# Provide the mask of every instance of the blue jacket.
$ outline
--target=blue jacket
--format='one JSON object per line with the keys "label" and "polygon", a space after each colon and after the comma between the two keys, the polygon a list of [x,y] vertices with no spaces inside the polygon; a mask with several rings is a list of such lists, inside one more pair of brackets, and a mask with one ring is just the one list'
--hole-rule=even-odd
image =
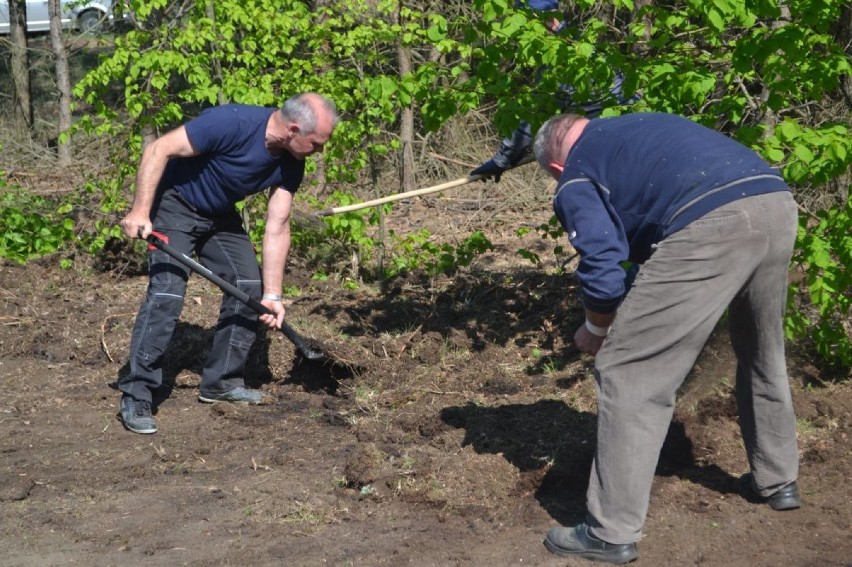
{"label": "blue jacket", "polygon": [[168,161],[159,185],[160,189],[172,187],[202,214],[219,215],[233,210],[234,204],[251,194],[273,187],[282,187],[295,193],[303,178],[305,161],[294,158],[288,151],[272,155],[265,146],[266,126],[269,118],[276,109],[254,106],[232,104],[208,108],[194,119],[185,124],[186,133],[193,148],[200,155]]}
{"label": "blue jacket", "polygon": [[656,243],[712,210],[741,198],[789,189],[777,169],[771,167],[757,153],[724,135],[680,116],[652,113],[637,113],[628,115],[590,120],[567,157],[553,203],[556,214],[581,258],[576,274],[580,280],[584,306],[599,313],[613,313],[627,291],[620,262],[644,263],[652,254]]}

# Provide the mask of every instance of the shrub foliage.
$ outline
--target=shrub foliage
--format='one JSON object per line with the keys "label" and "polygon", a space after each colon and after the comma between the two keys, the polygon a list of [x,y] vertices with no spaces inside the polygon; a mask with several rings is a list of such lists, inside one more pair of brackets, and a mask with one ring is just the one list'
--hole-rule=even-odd
{"label": "shrub foliage", "polygon": [[[850,166],[852,159],[848,97],[843,89],[852,67],[844,50],[850,31],[840,23],[848,7],[840,0],[677,0],[578,0],[561,3],[562,12],[544,13],[517,7],[515,0],[476,0],[466,3],[335,0],[237,0],[169,2],[165,0],[129,0],[137,26],[116,38],[114,50],[74,88],[86,115],[75,127],[117,139],[114,177],[92,180],[86,189],[99,198],[103,219],[86,238],[92,252],[116,235],[115,221],[127,206],[134,168],[146,136],[155,135],[184,121],[205,106],[234,102],[276,106],[294,92],[317,91],[335,100],[345,118],[321,162],[311,162],[327,183],[353,183],[399,165],[401,115],[413,111],[417,133],[424,137],[473,110],[491,107],[498,131],[507,135],[522,118],[535,127],[566,103],[557,94],[569,83],[574,104],[603,96],[617,69],[624,73],[626,94],[640,93],[641,99],[627,110],[606,99],[604,113],[659,111],[681,114],[726,133],[755,149],[784,172],[804,209],[795,259],[807,276],[804,284],[791,287],[792,308],[787,323],[791,336],[811,335],[820,353],[848,366],[852,361],[848,320],[850,293]],[[457,269],[491,246],[483,232],[475,232],[455,246],[437,243],[428,232],[376,235],[387,207],[328,218],[322,234],[296,233],[296,243],[333,254],[345,251],[358,257],[352,278],[386,278],[414,268],[437,272]],[[36,246],[42,254],[71,236],[64,222],[41,228],[33,217],[4,214],[6,235],[2,254],[20,261],[30,257],[13,236],[22,222],[42,236]],[[359,199],[355,193],[337,190],[322,205],[345,204]],[[566,23],[559,33],[549,33],[547,23],[554,16]],[[335,269],[335,263],[317,258],[318,271]],[[261,198],[248,204],[261,213],[265,204]],[[263,228],[260,221],[251,229],[255,238]]]}

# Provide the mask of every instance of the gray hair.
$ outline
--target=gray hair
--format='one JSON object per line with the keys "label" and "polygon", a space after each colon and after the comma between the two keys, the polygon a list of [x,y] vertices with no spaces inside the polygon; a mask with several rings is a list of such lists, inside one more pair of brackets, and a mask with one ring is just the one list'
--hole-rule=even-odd
{"label": "gray hair", "polygon": [[319,107],[327,113],[331,122],[332,128],[337,124],[339,118],[335,104],[327,98],[315,93],[303,93],[292,96],[286,100],[280,111],[283,117],[289,122],[294,122],[298,124],[301,129],[303,135],[307,135],[313,133],[316,128],[318,119],[317,108],[317,102]]}
{"label": "gray hair", "polygon": [[583,117],[575,114],[561,114],[553,117],[547,120],[540,128],[535,136],[534,147],[534,153],[537,161],[542,169],[549,171],[550,164],[556,162],[562,157],[558,155],[561,148],[562,142],[565,137],[573,125]]}

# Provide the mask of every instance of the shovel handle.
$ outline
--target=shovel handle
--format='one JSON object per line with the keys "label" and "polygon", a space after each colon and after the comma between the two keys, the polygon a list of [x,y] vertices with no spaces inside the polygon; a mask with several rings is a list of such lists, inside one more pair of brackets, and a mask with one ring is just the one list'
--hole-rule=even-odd
{"label": "shovel handle", "polygon": [[[154,247],[164,252],[183,265],[216,285],[226,293],[236,298],[260,315],[266,314],[275,315],[273,311],[252,297],[247,293],[218,276],[198,262],[178,251],[166,242],[164,235],[153,232],[146,237],[147,242]],[[306,358],[313,360],[321,357],[322,355],[308,346],[304,340],[285,320],[279,329],[294,345],[302,354]]]}

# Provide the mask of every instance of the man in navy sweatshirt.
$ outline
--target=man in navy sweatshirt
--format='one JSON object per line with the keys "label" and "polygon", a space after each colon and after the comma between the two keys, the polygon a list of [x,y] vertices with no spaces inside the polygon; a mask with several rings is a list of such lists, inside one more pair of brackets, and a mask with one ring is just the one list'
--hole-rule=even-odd
{"label": "man in navy sweatshirt", "polygon": [[[196,118],[156,139],[145,148],[137,173],[135,198],[130,212],[120,221],[124,234],[131,238],[146,238],[154,229],[165,236],[173,248],[185,254],[195,253],[208,269],[257,299],[276,315],[261,315],[260,322],[273,329],[281,326],[285,313],[281,298],[284,270],[290,245],[290,216],[294,195],[303,179],[306,156],[322,151],[339,120],[334,103],[316,93],[305,93],[289,98],[280,109],[234,104],[209,108]],[[121,419],[128,430],[142,434],[156,433],[157,426],[152,414],[152,393],[162,385],[163,358],[182,308],[189,270],[164,253],[149,247],[149,287],[132,332],[128,373],[119,379]],[[248,352],[255,339],[258,320],[256,313],[234,297],[226,295],[221,304],[219,321],[201,378],[199,401],[261,404],[261,391],[246,388],[243,376]],[[249,195],[268,189],[269,197],[262,247],[262,271],[235,204]]]}
{"label": "man in navy sweatshirt", "polygon": [[[797,206],[781,175],[752,150],[723,135],[680,116],[653,113],[637,113],[618,117],[590,119],[568,113],[552,118],[537,133],[533,150],[540,165],[558,181],[553,207],[580,259],[577,271],[587,321],[573,335],[576,346],[595,357],[598,415],[597,446],[587,494],[587,520],[573,528],[555,527],[548,532],[544,543],[552,553],[623,564],[635,559],[659,453],[672,418],[677,391],[721,316],[728,310],[730,336],[737,359],[736,393],[741,429],[750,469],[739,481],[746,495],[779,510],[799,508],[796,424],[786,368],[782,319],[786,301],[787,273],[797,229]],[[632,287],[626,288],[622,261],[642,265]]]}

